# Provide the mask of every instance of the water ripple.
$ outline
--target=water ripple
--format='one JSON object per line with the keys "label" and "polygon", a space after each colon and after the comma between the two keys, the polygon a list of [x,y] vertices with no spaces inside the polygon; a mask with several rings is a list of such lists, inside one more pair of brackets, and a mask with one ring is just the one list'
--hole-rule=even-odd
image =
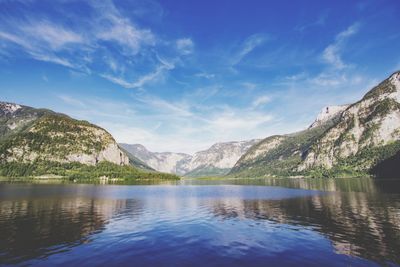
{"label": "water ripple", "polygon": [[400,231],[400,195],[382,193],[377,190],[370,192],[344,192],[328,193],[320,191],[261,186],[218,185],[186,186],[75,186],[37,185],[33,186],[1,185],[0,190],[0,263],[44,266],[69,265],[89,266],[122,265],[161,266],[266,266],[304,265],[311,266],[338,266],[347,265],[358,266],[386,264],[400,264]]}

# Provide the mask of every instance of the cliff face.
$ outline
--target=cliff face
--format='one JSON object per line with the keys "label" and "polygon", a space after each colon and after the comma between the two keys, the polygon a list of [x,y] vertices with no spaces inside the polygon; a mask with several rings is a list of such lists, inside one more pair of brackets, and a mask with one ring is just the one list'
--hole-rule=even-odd
{"label": "cliff face", "polygon": [[338,115],[331,118],[319,126],[311,127],[303,131],[286,135],[277,135],[266,138],[249,149],[238,161],[232,169],[229,174],[236,176],[253,176],[257,177],[266,176],[285,176],[298,175],[298,171],[296,170],[301,162],[303,154],[328,128],[333,126],[338,119]]}
{"label": "cliff face", "polygon": [[[366,94],[362,100],[350,106],[342,113],[340,121],[333,127],[327,131],[306,151],[306,155],[303,162],[299,167],[300,170],[308,169],[314,167],[320,167],[331,168],[343,159],[358,155],[363,150],[386,146],[394,143],[400,140],[400,73],[397,72]],[[372,167],[375,163],[375,159],[373,158],[360,158],[359,169],[367,169]]]}
{"label": "cliff face", "polygon": [[202,151],[196,152],[191,159],[185,166],[189,171],[185,175],[190,177],[194,177],[214,175],[222,175],[227,174],[241,156],[251,147],[260,140],[254,139],[255,140],[242,141],[238,141],[219,143],[212,145],[209,149]]}
{"label": "cliff face", "polygon": [[400,72],[396,72],[369,92],[359,101],[353,104],[345,106],[337,106],[324,108],[310,127],[302,132],[286,135],[268,137],[253,147],[239,159],[230,173],[234,175],[267,176],[288,176],[307,175],[316,176],[327,175],[331,176],[362,175],[369,174],[377,164],[395,155],[400,149]]}
{"label": "cliff face", "polygon": [[0,109],[1,130],[0,135],[0,160],[8,162],[21,162],[25,163],[37,161],[73,162],[77,162],[88,165],[94,165],[99,162],[106,161],[120,165],[128,165],[129,161],[128,157],[119,147],[111,135],[103,129],[97,126],[84,121],[75,120],[65,115],[56,113],[48,110],[35,109],[10,103],[0,102]]}
{"label": "cliff face", "polygon": [[309,128],[312,128],[323,125],[325,123],[336,116],[341,114],[344,110],[348,108],[349,105],[343,105],[339,106],[329,106],[322,109],[315,120],[310,126]]}

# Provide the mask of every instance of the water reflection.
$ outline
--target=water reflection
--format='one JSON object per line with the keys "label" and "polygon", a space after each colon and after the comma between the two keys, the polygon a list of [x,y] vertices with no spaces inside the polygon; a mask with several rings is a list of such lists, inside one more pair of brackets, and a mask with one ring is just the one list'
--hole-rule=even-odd
{"label": "water reflection", "polygon": [[334,192],[340,191],[341,192],[355,192],[374,193],[378,192],[389,193],[400,193],[400,179],[384,180],[380,180],[368,178],[329,179],[308,179],[274,178],[254,179],[248,178],[244,179],[238,178],[233,179],[221,180],[183,180],[181,184],[202,185],[208,185],[212,184],[217,185],[224,185],[228,184],[233,185],[248,185],[271,186],[276,186],[290,188],[299,188],[311,190],[333,191]]}
{"label": "water reflection", "polygon": [[[393,183],[386,184],[365,180],[318,181],[286,180],[252,181],[258,186],[251,186],[248,180],[225,181],[223,185],[204,185],[125,186],[0,184],[0,265],[17,263],[53,265],[62,264],[97,265],[114,264],[164,265],[219,266],[228,264],[232,266],[262,266],[267,261],[273,265],[297,264],[304,265],[364,265],[372,262],[357,261],[357,257],[382,264],[400,264],[400,194],[393,187]],[[268,184],[308,189],[303,190],[264,186]],[[226,184],[246,184],[249,186],[227,185]],[[312,191],[318,189],[325,191]]]}
{"label": "water reflection", "polygon": [[363,193],[334,193],[325,195],[317,195],[309,197],[278,200],[245,200],[236,202],[220,200],[214,202],[213,211],[216,215],[226,219],[236,217],[254,220],[266,220],[281,224],[298,225],[309,227],[323,234],[331,240],[336,252],[370,259],[380,262],[390,261],[400,263],[400,257],[398,253],[400,246],[400,204],[398,196],[387,196],[371,195]]}
{"label": "water reflection", "polygon": [[141,204],[136,200],[90,199],[78,197],[76,198],[52,198],[34,199],[28,200],[24,199],[4,201],[0,201],[0,263],[16,263],[33,258],[44,258],[52,254],[65,252],[73,247],[86,243],[91,242],[90,236],[105,229],[105,226],[113,216],[123,210],[125,211],[132,209],[140,210]]}

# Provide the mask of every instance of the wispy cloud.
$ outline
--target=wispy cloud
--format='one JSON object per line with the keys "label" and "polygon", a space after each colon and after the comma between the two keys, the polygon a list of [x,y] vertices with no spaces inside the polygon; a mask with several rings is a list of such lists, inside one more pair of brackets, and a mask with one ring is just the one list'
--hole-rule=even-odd
{"label": "wispy cloud", "polygon": [[134,97],[128,101],[118,102],[107,99],[90,99],[80,96],[63,95],[57,95],[58,99],[62,101],[63,105],[58,105],[57,111],[65,112],[79,119],[88,119],[110,131],[118,142],[137,143],[142,143],[150,149],[156,151],[171,151],[192,153],[210,146],[217,141],[224,141],[241,140],[244,134],[251,132],[251,137],[262,137],[266,134],[269,123],[274,120],[274,115],[248,107],[240,108],[227,105],[219,106],[210,106],[206,104],[201,104],[188,97],[172,101],[146,94],[140,97]]}
{"label": "wispy cloud", "polygon": [[195,76],[198,77],[209,79],[211,79],[215,77],[215,74],[203,72],[198,72],[200,73],[196,73]]}
{"label": "wispy cloud", "polygon": [[341,53],[344,48],[346,40],[350,37],[358,32],[360,25],[359,23],[354,23],[345,30],[339,33],[336,37],[334,43],[333,43],[326,47],[324,51],[323,52],[322,56],[325,62],[337,69],[342,69],[348,66],[343,62],[342,58]]}
{"label": "wispy cloud", "polygon": [[253,101],[252,106],[255,108],[262,106],[270,102],[271,101],[271,97],[268,95],[263,95],[258,97]]}
{"label": "wispy cloud", "polygon": [[110,74],[100,74],[100,76],[108,80],[121,86],[126,88],[131,89],[141,88],[148,83],[150,83],[158,80],[167,71],[171,70],[175,67],[173,63],[163,61],[162,64],[157,67],[154,71],[140,77],[136,80],[132,82],[130,82],[121,77],[117,77]]}
{"label": "wispy cloud", "polygon": [[67,67],[72,68],[78,68],[78,66],[66,59],[55,55],[50,53],[43,53],[39,52],[31,51],[29,53],[31,56],[33,58],[40,61],[48,62],[53,63]]}
{"label": "wispy cloud", "polygon": [[97,37],[101,40],[116,42],[122,47],[124,48],[124,52],[133,55],[137,54],[139,52],[142,45],[149,45],[154,46],[156,38],[150,30],[146,29],[140,29],[132,24],[125,18],[120,17],[116,14],[108,14],[109,21],[106,26],[98,30]]}
{"label": "wispy cloud", "polygon": [[33,49],[33,47],[29,42],[22,38],[18,37],[18,36],[11,33],[4,32],[0,32],[0,39],[4,40],[2,41],[7,41],[13,43],[14,43],[24,48],[29,49]]}
{"label": "wispy cloud", "polygon": [[225,109],[220,112],[215,113],[210,119],[207,119],[208,125],[206,126],[211,128],[216,134],[220,135],[223,133],[238,131],[242,132],[245,129],[250,130],[254,130],[262,126],[262,124],[269,122],[273,119],[272,115],[254,111],[252,110],[239,110],[225,107]]}
{"label": "wispy cloud", "polygon": [[194,44],[192,40],[189,38],[181,38],[183,39],[179,39],[176,41],[176,45],[179,52],[184,55],[187,55],[192,53],[194,48]]}
{"label": "wispy cloud", "polygon": [[170,102],[163,99],[146,99],[145,103],[150,107],[153,112],[156,111],[156,120],[162,120],[164,125],[171,125],[175,128],[173,132],[179,135],[182,140],[187,140],[193,146],[185,148],[186,152],[192,152],[196,149],[195,142],[201,144],[203,149],[217,141],[241,140],[245,132],[252,131],[252,137],[260,137],[264,136],[268,124],[275,119],[272,114],[256,110],[251,106],[240,108],[227,105],[219,106],[209,106],[207,103],[199,104],[200,101],[191,99],[184,99],[178,102]]}
{"label": "wispy cloud", "polygon": [[254,34],[247,38],[243,43],[238,51],[232,56],[232,61],[231,59],[232,66],[236,65],[239,63],[249,54],[256,48],[261,45],[264,44],[267,39],[267,36],[263,34]]}
{"label": "wispy cloud", "polygon": [[[21,25],[20,27],[25,36],[31,36],[31,40],[34,39],[38,42],[40,42],[36,45],[42,45],[47,48],[47,46],[53,50],[59,50],[70,44],[81,44],[84,42],[84,38],[79,34],[70,30],[66,29],[59,25],[55,25],[47,21],[37,21],[39,22],[30,23],[26,25]],[[46,45],[42,44],[45,43]]]}
{"label": "wispy cloud", "polygon": [[[74,35],[67,31],[61,29],[61,27],[51,27],[48,25],[45,26],[49,32],[45,34],[40,34],[41,31],[46,31],[46,29],[39,30],[37,25],[34,26],[23,24],[17,27],[18,35],[5,32],[0,32],[0,40],[6,41],[9,44],[14,44],[21,48],[28,55],[32,58],[41,61],[49,62],[72,68],[79,68],[78,66],[67,59],[57,54],[57,50],[61,49],[65,44],[79,41],[78,35]],[[61,35],[57,37],[53,40],[51,36],[56,35],[56,29],[61,32]],[[24,33],[33,26],[33,31],[28,33]],[[62,34],[66,34],[68,36],[62,36]]]}
{"label": "wispy cloud", "polygon": [[[89,18],[67,14],[72,17],[63,17],[65,13],[53,14],[58,18],[51,20],[45,17],[36,16],[28,11],[24,15],[24,19],[18,19],[5,16],[1,18],[0,31],[0,44],[4,51],[0,54],[4,56],[16,56],[20,57],[27,56],[33,59],[56,64],[85,73],[98,75],[114,83],[127,88],[142,88],[148,84],[161,80],[164,74],[176,67],[173,61],[183,61],[180,57],[192,53],[194,46],[193,41],[189,38],[183,38],[171,40],[163,40],[149,29],[140,27],[129,18],[125,16],[117,9],[112,1],[89,1],[88,7],[93,15]],[[164,60],[160,54],[164,53],[174,60]]]}
{"label": "wispy cloud", "polygon": [[309,29],[310,28],[320,26],[324,26],[326,22],[328,15],[328,13],[326,12],[323,13],[318,15],[317,19],[316,20],[309,23],[307,23],[300,25],[296,26],[295,29],[296,31],[303,32]]}
{"label": "wispy cloud", "polygon": [[80,119],[89,120],[95,123],[107,121],[125,121],[129,120],[133,115],[134,117],[135,112],[130,105],[124,102],[101,98],[96,97],[91,99],[88,99],[81,96],[73,96],[66,94],[62,94],[60,95],[56,95],[56,99],[61,101],[62,104],[57,106],[55,109],[56,111],[65,112],[70,115],[76,118]]}
{"label": "wispy cloud", "polygon": [[[367,62],[366,58],[361,59],[365,51],[359,42],[350,42],[354,39],[361,40],[366,36],[354,36],[360,31],[360,24],[356,23],[347,28],[337,28],[339,24],[325,23],[327,17],[324,12],[312,12],[316,16],[300,15],[279,26],[279,17],[272,18],[270,13],[268,19],[275,19],[278,25],[266,25],[265,30],[274,34],[255,33],[260,25],[259,19],[249,18],[248,26],[255,22],[255,27],[242,27],[240,31],[220,34],[224,29],[217,27],[209,29],[191,18],[191,14],[184,14],[179,21],[163,10],[177,4],[149,0],[133,1],[55,1],[48,0],[22,1],[12,10],[2,9],[5,2],[10,7],[10,1],[0,2],[0,49],[1,63],[8,66],[27,58],[64,66],[67,71],[44,64],[36,64],[44,69],[34,70],[40,79],[44,72],[49,78],[47,83],[40,82],[44,92],[23,90],[43,99],[55,85],[54,99],[45,100],[49,107],[77,118],[89,120],[109,130],[119,142],[140,143],[155,151],[191,152],[206,148],[215,142],[261,138],[274,134],[286,133],[305,128],[314,118],[316,112],[325,105],[347,103],[356,100],[370,88],[372,70],[358,71],[356,60]],[[175,26],[183,21],[193,21],[200,31],[184,32],[192,28]],[[11,92],[15,87],[1,91],[5,99],[27,94]],[[321,37],[318,42],[309,39],[306,31],[315,29]],[[363,20],[363,31],[371,33],[381,26],[369,27],[369,20]],[[14,69],[5,67],[0,72],[8,79]],[[388,66],[394,66],[399,59],[394,49],[393,60]],[[294,24],[302,18],[308,19],[297,28]],[[242,26],[238,20],[231,18],[232,26]],[[348,57],[350,49],[357,49],[357,53]],[[102,77],[103,82],[93,79],[90,75]],[[208,38],[203,32],[210,32],[214,38]],[[334,10],[330,10],[333,17],[339,14]],[[121,87],[135,90],[114,90]],[[292,28],[299,32],[287,32]],[[330,41],[321,47],[325,39]],[[383,30],[382,35],[390,33]]]}
{"label": "wispy cloud", "polygon": [[191,117],[195,117],[195,114],[191,111],[189,106],[183,101],[179,103],[180,102],[171,102],[155,96],[151,96],[147,96],[138,98],[135,98],[140,102],[151,108],[154,112],[155,114],[159,113],[160,114],[164,114],[173,118]]}

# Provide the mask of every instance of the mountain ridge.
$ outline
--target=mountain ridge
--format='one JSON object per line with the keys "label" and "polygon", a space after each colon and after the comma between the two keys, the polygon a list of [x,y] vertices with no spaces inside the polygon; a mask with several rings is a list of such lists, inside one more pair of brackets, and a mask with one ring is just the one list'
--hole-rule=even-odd
{"label": "mountain ridge", "polygon": [[86,121],[73,119],[67,115],[46,109],[39,109],[8,102],[0,102],[0,176],[11,177],[54,177],[76,179],[168,179],[178,179],[177,176],[156,172],[141,161],[122,149],[116,142],[112,135],[102,128]]}
{"label": "mountain ridge", "polygon": [[[20,161],[24,162],[38,160],[45,157],[51,157],[51,161],[64,162],[68,162],[72,161],[90,165],[94,165],[98,162],[107,161],[120,165],[129,165],[128,157],[120,150],[113,137],[107,131],[100,127],[85,121],[76,120],[64,114],[54,112],[49,110],[41,109],[36,110],[30,107],[5,102],[1,102],[0,105],[2,124],[2,151],[0,158],[7,161]],[[78,141],[80,145],[70,145]],[[51,143],[53,147],[46,145],[46,142]],[[42,153],[37,153],[38,149]]]}
{"label": "mountain ridge", "polygon": [[308,128],[303,131],[293,134],[273,136],[265,138],[241,157],[229,173],[232,176],[310,176],[314,177],[323,176],[331,177],[346,176],[359,176],[374,175],[373,169],[382,162],[393,156],[400,148],[400,74],[398,70],[369,91],[358,101],[349,105],[337,106],[336,111],[322,120],[319,116]]}
{"label": "mountain ridge", "polygon": [[128,144],[120,143],[121,146],[151,167],[159,171],[165,171],[171,173],[192,177],[219,175],[224,175],[231,169],[241,155],[254,144],[258,142],[258,138],[253,140],[243,141],[222,142],[214,144],[209,148],[195,153],[191,155],[183,153],[167,152],[152,152],[148,150],[141,144]]}

